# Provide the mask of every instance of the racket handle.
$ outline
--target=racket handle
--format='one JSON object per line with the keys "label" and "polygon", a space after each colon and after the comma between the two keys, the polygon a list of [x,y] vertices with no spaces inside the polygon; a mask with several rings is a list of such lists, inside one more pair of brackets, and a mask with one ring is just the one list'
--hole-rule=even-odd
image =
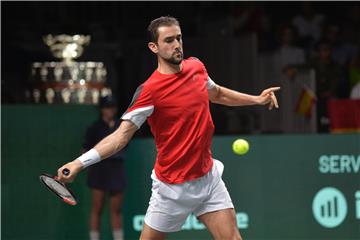
{"label": "racket handle", "polygon": [[66,176],[68,176],[70,174],[70,170],[68,168],[64,168],[66,169],[63,169],[62,173]]}

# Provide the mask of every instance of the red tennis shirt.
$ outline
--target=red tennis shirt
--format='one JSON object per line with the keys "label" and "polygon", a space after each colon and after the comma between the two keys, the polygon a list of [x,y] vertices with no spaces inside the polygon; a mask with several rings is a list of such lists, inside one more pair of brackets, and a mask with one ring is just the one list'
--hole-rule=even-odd
{"label": "red tennis shirt", "polygon": [[178,184],[204,176],[211,168],[213,163],[211,151],[211,145],[214,127],[209,108],[208,89],[214,87],[214,83],[209,77],[205,67],[200,60],[194,58],[190,58],[182,61],[182,69],[179,73],[173,74],[163,74],[156,70],[136,91],[129,107],[122,117],[122,119],[131,121],[139,127],[147,120],[154,138],[158,153],[155,165],[155,171],[156,175],[161,181],[173,184]]}

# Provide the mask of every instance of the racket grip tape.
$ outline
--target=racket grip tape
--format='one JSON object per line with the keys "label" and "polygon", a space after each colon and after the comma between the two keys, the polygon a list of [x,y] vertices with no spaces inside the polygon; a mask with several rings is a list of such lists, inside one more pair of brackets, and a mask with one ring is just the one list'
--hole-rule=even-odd
{"label": "racket grip tape", "polygon": [[70,174],[70,170],[67,168],[66,168],[62,170],[62,173],[66,176],[68,176]]}

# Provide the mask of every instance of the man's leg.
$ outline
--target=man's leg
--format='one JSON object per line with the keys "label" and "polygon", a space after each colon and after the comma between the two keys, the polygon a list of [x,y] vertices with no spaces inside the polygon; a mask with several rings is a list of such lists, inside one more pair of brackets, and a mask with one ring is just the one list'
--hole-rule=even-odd
{"label": "man's leg", "polygon": [[144,226],[140,237],[140,240],[161,240],[165,239],[166,235],[166,233],[158,231],[150,227],[145,223],[144,222]]}
{"label": "man's leg", "polygon": [[123,193],[121,192],[111,192],[110,195],[110,215],[112,228],[113,232],[113,236],[114,240],[123,240],[123,239],[122,216],[121,211],[123,200]]}
{"label": "man's leg", "polygon": [[204,223],[207,228],[210,232],[215,240],[240,240],[242,239],[238,230],[236,222],[236,218],[234,209],[228,208],[230,209],[225,209],[206,213],[198,217],[199,220]]}
{"label": "man's leg", "polygon": [[219,240],[241,240],[241,236],[237,227],[235,210],[231,199],[224,182],[221,178],[224,169],[223,164],[219,161],[215,159],[215,163],[210,173],[207,181],[202,184],[204,184],[203,188],[206,189],[210,188],[211,193],[205,202],[197,209],[193,212],[198,218],[201,222],[203,222],[212,235],[214,239]]}
{"label": "man's leg", "polygon": [[187,197],[187,185],[177,184],[168,184],[160,181],[156,176],[153,170],[151,177],[153,181],[152,186],[152,192],[147,211],[144,220],[144,224],[140,239],[143,240],[162,240],[166,238],[167,233],[179,231],[186,220],[187,216],[192,212],[192,208],[193,202],[191,198]]}
{"label": "man's leg", "polygon": [[105,196],[105,192],[101,190],[96,189],[92,189],[92,204],[90,218],[90,239],[93,240],[98,240],[99,238],[100,226],[102,210],[103,210]]}

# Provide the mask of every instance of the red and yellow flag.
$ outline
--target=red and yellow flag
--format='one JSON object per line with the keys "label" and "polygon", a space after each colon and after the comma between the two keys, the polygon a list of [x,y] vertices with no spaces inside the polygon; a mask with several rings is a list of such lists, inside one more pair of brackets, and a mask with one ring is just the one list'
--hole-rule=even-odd
{"label": "red and yellow flag", "polygon": [[311,117],[312,109],[316,102],[316,96],[314,92],[310,89],[306,87],[303,87],[302,91],[301,91],[299,99],[296,106],[296,112],[300,114],[305,116],[305,117],[309,118]]}

